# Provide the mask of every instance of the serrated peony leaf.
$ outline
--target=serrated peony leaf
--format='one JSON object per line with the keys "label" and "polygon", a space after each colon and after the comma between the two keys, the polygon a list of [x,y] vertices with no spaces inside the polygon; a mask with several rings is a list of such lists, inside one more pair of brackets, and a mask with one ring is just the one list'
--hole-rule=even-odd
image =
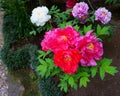
{"label": "serrated peony leaf", "polygon": [[97,29],[97,33],[98,37],[100,35],[109,35],[108,28],[109,30],[109,26],[104,26],[102,29],[101,27],[98,23]]}
{"label": "serrated peony leaf", "polygon": [[81,77],[80,80],[80,87],[83,87],[81,86],[86,87],[87,87],[87,83],[90,82],[89,78],[88,77]]}
{"label": "serrated peony leaf", "polygon": [[61,69],[60,68],[56,68],[52,71],[51,76],[53,76],[60,73],[61,71]]}
{"label": "serrated peony leaf", "polygon": [[53,70],[53,69],[55,66],[52,59],[49,58],[45,59],[45,60],[48,65],[49,70]]}
{"label": "serrated peony leaf", "polygon": [[104,69],[106,73],[110,74],[114,76],[116,72],[117,73],[118,72],[116,68],[117,67],[111,66],[106,66]]}
{"label": "serrated peony leaf", "polygon": [[97,35],[99,35],[101,31],[101,27],[98,23],[97,28]]}
{"label": "serrated peony leaf", "polygon": [[42,59],[39,59],[40,64],[44,65],[45,64],[47,63]]}
{"label": "serrated peony leaf", "polygon": [[103,80],[105,76],[105,72],[103,68],[101,66],[100,69],[100,78]]}
{"label": "serrated peony leaf", "polygon": [[67,82],[65,82],[61,81],[58,86],[59,88],[60,86],[60,89],[64,91],[66,93],[68,89]]}
{"label": "serrated peony leaf", "polygon": [[38,70],[38,74],[42,77],[44,77],[47,70],[47,68],[46,64],[42,64],[44,65],[39,65],[36,70],[37,72]]}
{"label": "serrated peony leaf", "polygon": [[104,58],[102,60],[98,61],[98,64],[103,66],[107,66],[111,64],[112,63],[112,59]]}
{"label": "serrated peony leaf", "polygon": [[83,28],[85,35],[88,31],[92,30],[92,25],[90,23],[90,25],[86,27],[85,25],[84,28],[84,30]]}
{"label": "serrated peony leaf", "polygon": [[96,73],[97,73],[98,69],[97,67],[91,67],[90,71],[91,69],[91,74],[92,78],[95,77]]}

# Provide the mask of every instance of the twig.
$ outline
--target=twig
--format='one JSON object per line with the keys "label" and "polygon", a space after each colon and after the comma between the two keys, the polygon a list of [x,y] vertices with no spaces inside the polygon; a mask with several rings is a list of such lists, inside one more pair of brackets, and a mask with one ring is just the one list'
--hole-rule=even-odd
{"label": "twig", "polygon": [[91,0],[87,0],[89,4],[93,11],[94,11],[94,9],[90,1]]}

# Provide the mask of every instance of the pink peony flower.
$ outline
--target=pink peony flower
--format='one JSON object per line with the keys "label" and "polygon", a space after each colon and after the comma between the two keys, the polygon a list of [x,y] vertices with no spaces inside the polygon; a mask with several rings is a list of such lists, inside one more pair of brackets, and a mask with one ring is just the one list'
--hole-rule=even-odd
{"label": "pink peony flower", "polygon": [[99,20],[101,23],[106,24],[111,20],[111,12],[109,12],[106,8],[102,7],[104,8],[100,8],[95,11],[95,20]]}
{"label": "pink peony flower", "polygon": [[43,40],[42,39],[41,45],[43,50],[45,51],[50,50],[54,52],[58,51],[59,50],[67,50],[69,48],[73,48],[75,43],[76,43],[76,38],[80,36],[78,32],[72,27],[71,26],[67,26],[67,27],[63,29],[59,28],[57,28],[47,32],[46,33]]}
{"label": "pink peony flower", "polygon": [[69,49],[71,50],[60,50],[55,53],[54,57],[54,61],[55,65],[61,68],[65,73],[70,74],[74,74],[76,71],[78,67],[78,64],[81,58],[81,55],[78,50],[74,49]]}
{"label": "pink peony flower", "polygon": [[89,31],[85,36],[81,36],[77,44],[77,46],[80,51],[82,55],[82,59],[80,61],[82,66],[96,66],[97,65],[95,60],[100,60],[103,54],[103,46],[101,42],[99,42],[99,39],[95,37],[95,35],[91,32],[93,31]]}
{"label": "pink peony flower", "polygon": [[88,15],[88,10],[89,8],[87,4],[88,3],[82,2],[78,3],[76,3],[76,4],[73,8],[72,13],[75,18],[79,18],[80,19],[84,16]]}
{"label": "pink peony flower", "polygon": [[77,2],[77,0],[67,0],[66,3],[67,10],[68,9],[72,9],[73,7]]}

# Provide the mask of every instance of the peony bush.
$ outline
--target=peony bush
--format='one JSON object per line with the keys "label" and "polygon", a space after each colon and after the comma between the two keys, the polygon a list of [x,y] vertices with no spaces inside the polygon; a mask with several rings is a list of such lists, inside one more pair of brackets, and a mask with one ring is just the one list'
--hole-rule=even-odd
{"label": "peony bush", "polygon": [[100,77],[103,80],[105,76],[105,73],[107,73],[114,76],[117,71],[116,67],[110,65],[112,62],[112,60],[104,57],[103,55],[104,53],[104,47],[103,42],[105,39],[104,40],[104,36],[110,36],[112,31],[112,26],[108,23],[111,19],[111,12],[110,12],[104,7],[99,8],[95,10],[96,11],[92,10],[91,9],[87,3],[83,2],[77,2],[77,0],[67,0],[66,3],[66,10],[62,11],[55,6],[52,6],[50,10],[45,6],[34,8],[30,19],[32,23],[36,26],[30,34],[32,35],[36,35],[41,32],[45,32],[45,34],[42,41],[40,42],[41,50],[38,51],[39,53],[38,59],[40,63],[40,64],[36,69],[36,70],[41,77],[47,78],[52,76],[53,77],[59,78],[58,87],[65,92],[67,92],[70,86],[71,87],[75,89],[76,89],[80,87],[86,87],[88,82],[90,82],[90,78],[94,78],[99,71]]}

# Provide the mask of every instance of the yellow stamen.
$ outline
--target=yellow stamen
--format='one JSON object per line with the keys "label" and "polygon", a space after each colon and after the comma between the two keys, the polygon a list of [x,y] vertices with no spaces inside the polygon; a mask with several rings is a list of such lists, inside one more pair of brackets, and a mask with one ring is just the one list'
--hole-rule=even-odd
{"label": "yellow stamen", "polygon": [[67,40],[67,37],[65,36],[61,36],[61,37],[63,40]]}
{"label": "yellow stamen", "polygon": [[66,62],[67,61],[71,61],[71,58],[69,57],[65,57]]}
{"label": "yellow stamen", "polygon": [[94,48],[94,47],[93,43],[89,43],[91,44],[88,44],[88,48],[91,50],[95,49]]}
{"label": "yellow stamen", "polygon": [[103,11],[102,14],[104,18],[107,14]]}

